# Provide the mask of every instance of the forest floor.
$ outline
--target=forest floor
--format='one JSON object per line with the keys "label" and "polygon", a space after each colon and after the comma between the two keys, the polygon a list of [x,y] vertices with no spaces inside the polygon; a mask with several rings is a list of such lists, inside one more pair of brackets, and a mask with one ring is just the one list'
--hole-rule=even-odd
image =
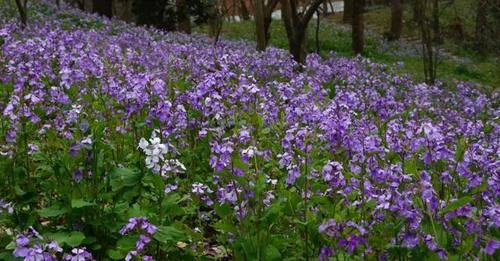
{"label": "forest floor", "polygon": [[[388,31],[390,23],[390,8],[382,6],[368,10],[365,16],[366,25],[365,48],[365,56],[371,60],[389,65],[397,63],[404,63],[400,72],[409,73],[417,80],[423,80],[423,65],[420,53],[421,46],[417,30],[410,25],[411,13],[406,9],[402,36],[399,41],[389,42],[384,39],[384,33]],[[438,78],[443,81],[450,82],[457,80],[465,80],[474,82],[494,89],[500,87],[500,57],[479,55],[466,45],[464,41],[460,42],[449,38],[451,25],[456,17],[457,12],[464,13],[460,10],[468,7],[469,0],[460,0],[458,7],[446,11],[442,21],[444,30],[446,34],[445,41],[438,49]],[[351,38],[350,25],[341,23],[342,13],[335,13],[326,17],[320,17],[319,34],[319,52],[322,56],[326,56],[333,52],[339,55],[349,57],[353,55],[351,49]],[[230,39],[239,39],[255,41],[254,25],[253,21],[243,21],[239,22],[225,22],[221,33],[223,37]],[[274,20],[271,26],[271,35],[270,46],[287,49],[288,44],[283,24],[280,20]],[[316,28],[317,20],[313,19],[309,25],[307,47],[309,52],[316,52],[318,48],[316,41]],[[473,30],[471,23],[473,18],[460,15],[464,25],[464,30],[469,31]],[[194,30],[200,32],[207,32],[207,27],[199,27]]]}

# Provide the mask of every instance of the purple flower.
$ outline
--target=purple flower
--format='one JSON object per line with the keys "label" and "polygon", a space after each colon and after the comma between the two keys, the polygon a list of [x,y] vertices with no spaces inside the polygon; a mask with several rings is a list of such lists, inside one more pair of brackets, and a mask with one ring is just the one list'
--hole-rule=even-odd
{"label": "purple flower", "polygon": [[151,236],[156,233],[157,227],[149,223],[148,219],[140,216],[135,218],[130,218],[128,223],[120,229],[120,234],[124,235],[134,230],[146,232],[147,235],[141,233],[138,240],[137,240],[135,245],[136,247],[135,249],[128,252],[125,260],[132,260],[133,257],[141,255],[145,248],[151,241]]}
{"label": "purple flower", "polygon": [[361,245],[366,245],[366,239],[363,238],[355,235],[349,235],[347,238],[347,239],[340,240],[338,244],[340,248],[341,247],[347,248],[346,249],[349,254],[352,254],[357,247]]}
{"label": "purple flower", "polygon": [[331,256],[333,255],[333,251],[331,247],[325,246],[320,249],[319,261],[328,261]]}
{"label": "purple flower", "polygon": [[418,244],[420,240],[418,236],[418,235],[408,232],[403,235],[402,244],[402,246],[408,248],[415,248]]}
{"label": "purple flower", "polygon": [[489,241],[488,242],[484,250],[488,255],[493,255],[500,247],[500,241],[494,239]]}
{"label": "purple flower", "polygon": [[325,223],[321,224],[319,227],[319,232],[327,235],[330,237],[336,237],[337,234],[338,236],[339,230],[339,226],[335,220],[331,219],[330,219]]}
{"label": "purple flower", "polygon": [[88,250],[85,247],[81,248],[73,248],[70,254],[65,254],[63,258],[63,260],[68,261],[93,261],[94,259],[91,253],[87,251]]}

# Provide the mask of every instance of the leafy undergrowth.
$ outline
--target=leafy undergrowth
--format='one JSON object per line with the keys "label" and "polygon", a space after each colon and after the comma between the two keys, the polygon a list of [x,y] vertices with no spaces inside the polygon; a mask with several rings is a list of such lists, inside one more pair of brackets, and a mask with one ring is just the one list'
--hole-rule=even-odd
{"label": "leafy undergrowth", "polygon": [[0,111],[1,154],[0,159],[0,259],[53,260],[207,260],[214,259],[237,260],[373,260],[498,259],[500,214],[498,199],[500,193],[499,160],[498,92],[483,94],[471,83],[460,82],[449,88],[416,83],[392,68],[366,60],[310,55],[301,71],[284,50],[272,48],[257,54],[252,43],[222,41],[214,48],[212,40],[200,35],[169,34],[88,15],[72,9],[57,11],[50,5],[34,6],[35,20],[23,31],[13,19],[3,18],[0,28]]}

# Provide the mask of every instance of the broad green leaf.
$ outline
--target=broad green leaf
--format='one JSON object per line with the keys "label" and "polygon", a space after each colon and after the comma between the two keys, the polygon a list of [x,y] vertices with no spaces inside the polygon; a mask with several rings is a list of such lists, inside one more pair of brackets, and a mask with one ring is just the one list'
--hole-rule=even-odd
{"label": "broad green leaf", "polygon": [[66,244],[71,247],[75,247],[80,246],[84,239],[85,239],[85,235],[83,233],[76,231],[72,231],[74,232],[59,232],[52,234],[47,235],[47,237],[58,242],[60,245]]}
{"label": "broad green leaf", "polygon": [[451,202],[441,211],[443,214],[456,210],[461,207],[471,202],[474,199],[470,196],[465,196],[455,201]]}
{"label": "broad green leaf", "polygon": [[42,208],[44,209],[37,210],[38,214],[42,217],[47,217],[45,218],[51,217],[55,217],[60,216],[68,212],[68,210],[58,205],[53,205],[53,206],[46,208]]}
{"label": "broad green leaf", "polygon": [[219,217],[225,217],[232,214],[233,213],[233,209],[227,204],[222,204],[224,205],[217,206],[215,209],[216,212]]}
{"label": "broad green leaf", "polygon": [[81,208],[95,205],[95,203],[85,201],[81,199],[73,199],[71,202],[72,209],[73,208]]}
{"label": "broad green leaf", "polygon": [[129,187],[134,186],[138,184],[140,180],[140,173],[131,169],[127,168],[115,168],[110,174],[110,183],[113,191],[117,191],[125,187]]}
{"label": "broad green leaf", "polygon": [[456,150],[455,157],[456,162],[460,162],[463,161],[465,152],[466,150],[467,145],[465,139],[461,138],[458,142],[456,146]]}
{"label": "broad green leaf", "polygon": [[11,242],[6,246],[5,247],[6,250],[14,250],[16,247],[16,243],[13,241]]}
{"label": "broad green leaf", "polygon": [[157,231],[154,235],[153,237],[158,241],[163,244],[167,244],[173,242],[184,241],[188,239],[184,231],[182,231],[172,226],[160,226]]}
{"label": "broad green leaf", "polygon": [[273,261],[274,260],[280,260],[282,259],[281,254],[277,248],[272,245],[268,245],[266,248],[265,253],[265,260]]}
{"label": "broad green leaf", "polygon": [[107,253],[108,257],[109,257],[114,260],[123,260],[125,256],[123,253],[117,250],[108,250]]}
{"label": "broad green leaf", "polygon": [[404,161],[404,169],[405,173],[412,174],[416,175],[418,173],[417,160],[413,159],[409,159]]}
{"label": "broad green leaf", "polygon": [[222,231],[227,233],[231,232],[235,232],[236,231],[236,227],[232,224],[226,221],[222,220],[219,221],[212,226],[217,230]]}

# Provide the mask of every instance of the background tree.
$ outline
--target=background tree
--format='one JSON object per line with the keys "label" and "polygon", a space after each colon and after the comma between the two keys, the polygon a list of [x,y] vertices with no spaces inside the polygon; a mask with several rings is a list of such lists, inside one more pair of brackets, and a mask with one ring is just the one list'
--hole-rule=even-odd
{"label": "background tree", "polygon": [[250,14],[246,5],[245,0],[239,0],[239,4],[240,14],[242,20],[246,21],[250,20]]}
{"label": "background tree", "polygon": [[344,0],[344,5],[343,18],[343,22],[346,23],[351,23],[352,19],[353,9],[353,4],[354,0]]}
{"label": "background tree", "polygon": [[354,54],[362,54],[364,49],[364,12],[365,0],[354,0],[353,4],[352,21],[352,49]]}
{"label": "background tree", "polygon": [[28,20],[27,13],[27,6],[28,0],[16,0],[16,5],[18,10],[21,23],[21,24],[24,29],[27,25],[27,18]]}
{"label": "background tree", "polygon": [[223,5],[221,1],[219,0],[211,0],[207,5],[207,21],[209,29],[209,36],[214,38],[214,45],[217,45],[220,35],[220,33],[222,29],[224,13],[223,12]]}
{"label": "background tree", "polygon": [[135,17],[133,13],[133,8],[132,6],[134,1],[132,0],[113,0],[112,9],[113,7],[113,17],[117,17],[117,18],[127,22],[135,22]]}
{"label": "background tree", "polygon": [[494,52],[500,53],[500,0],[478,0],[476,8],[475,39],[475,49],[479,51],[483,55]]}
{"label": "background tree", "polygon": [[254,11],[255,22],[256,26],[256,30],[257,50],[264,51],[269,43],[270,35],[269,29],[272,21],[272,13],[280,0],[270,0],[266,1],[262,0],[255,0]]}
{"label": "background tree", "polygon": [[135,14],[137,18],[137,23],[140,25],[151,25],[157,28],[169,31],[173,31],[176,30],[176,25],[175,8],[174,3],[166,0],[142,0],[138,1],[134,1],[133,8]]}
{"label": "background tree", "polygon": [[414,2],[414,9],[418,27],[420,31],[421,38],[422,52],[422,56],[423,60],[425,81],[431,84],[435,81],[437,73],[437,61],[438,53],[436,48],[435,50],[433,33],[434,22],[433,17],[435,13],[433,9],[435,6],[433,2],[431,2],[435,0],[420,0]]}
{"label": "background tree", "polygon": [[191,21],[190,16],[189,7],[186,0],[176,0],[176,13],[178,28],[179,31],[189,34],[191,33]]}
{"label": "background tree", "polygon": [[99,14],[110,18],[113,15],[112,10],[112,0],[93,0],[93,10],[94,12]]}
{"label": "background tree", "polygon": [[391,40],[399,40],[402,30],[403,10],[402,1],[400,0],[391,0],[391,24],[390,33],[388,39]]}
{"label": "background tree", "polygon": [[303,63],[305,60],[306,55],[305,51],[306,45],[306,31],[309,22],[320,5],[322,4],[323,0],[312,0],[307,6],[303,6],[299,12],[299,4],[297,0],[281,0],[282,13],[282,17],[285,27],[287,35],[290,52],[296,62]]}

